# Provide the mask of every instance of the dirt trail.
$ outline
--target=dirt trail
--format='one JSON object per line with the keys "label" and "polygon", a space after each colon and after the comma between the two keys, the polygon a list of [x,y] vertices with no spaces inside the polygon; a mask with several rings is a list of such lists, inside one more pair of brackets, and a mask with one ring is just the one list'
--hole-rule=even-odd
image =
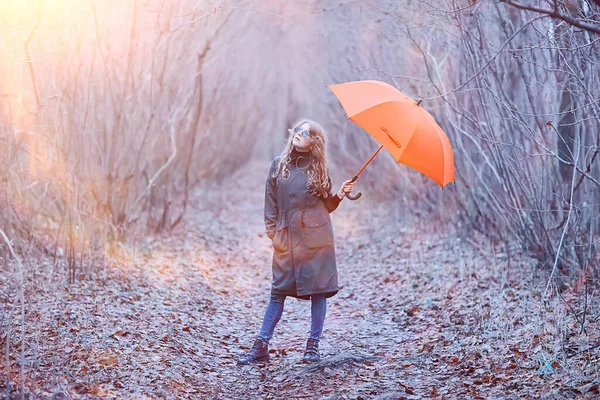
{"label": "dirt trail", "polygon": [[439,232],[427,221],[411,219],[401,207],[371,203],[368,194],[355,203],[345,199],[332,215],[334,227],[341,291],[328,301],[328,312],[320,348],[323,362],[312,366],[300,363],[310,324],[310,302],[288,298],[271,344],[271,362],[264,366],[237,366],[235,361],[249,349],[258,331],[269,295],[271,247],[263,226],[263,191],[267,164],[256,162],[223,184],[198,189],[185,222],[170,236],[150,238],[143,245],[122,249],[121,265],[107,270],[95,280],[80,284],[57,296],[50,293],[31,306],[42,327],[27,340],[38,341],[37,365],[31,367],[28,386],[41,397],[72,398],[283,398],[363,399],[422,398],[520,398],[522,393],[552,393],[550,382],[532,373],[538,365],[511,349],[501,323],[490,321],[504,318],[508,327],[511,313],[517,311],[508,297],[496,301],[497,293],[521,277],[510,277],[502,253],[486,258],[485,251],[467,250],[451,232]]}

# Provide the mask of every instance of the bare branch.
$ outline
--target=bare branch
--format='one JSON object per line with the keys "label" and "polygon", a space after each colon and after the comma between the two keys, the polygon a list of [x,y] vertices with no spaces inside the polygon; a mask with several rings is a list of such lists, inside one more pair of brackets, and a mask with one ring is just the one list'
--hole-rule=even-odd
{"label": "bare branch", "polygon": [[499,0],[502,2],[519,9],[529,11],[535,12],[547,16],[551,18],[562,20],[573,26],[583,29],[589,32],[600,34],[600,24],[591,24],[572,17],[564,14],[558,10],[555,2],[555,10],[549,10],[531,6],[519,4],[509,0]]}

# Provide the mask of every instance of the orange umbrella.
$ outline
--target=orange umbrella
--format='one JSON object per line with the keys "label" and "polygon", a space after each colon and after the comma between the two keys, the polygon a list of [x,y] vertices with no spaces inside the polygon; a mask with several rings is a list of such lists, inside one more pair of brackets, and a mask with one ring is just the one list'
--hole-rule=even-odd
{"label": "orange umbrella", "polygon": [[[384,82],[372,80],[350,82],[328,86],[340,102],[349,118],[378,141],[381,145],[355,176],[352,181],[356,180],[358,176],[382,148],[386,148],[398,162],[407,165],[429,177],[443,188],[446,184],[455,180],[454,173],[454,160],[451,145],[446,135],[430,114],[417,103],[394,87]],[[360,194],[353,199],[360,198]]]}

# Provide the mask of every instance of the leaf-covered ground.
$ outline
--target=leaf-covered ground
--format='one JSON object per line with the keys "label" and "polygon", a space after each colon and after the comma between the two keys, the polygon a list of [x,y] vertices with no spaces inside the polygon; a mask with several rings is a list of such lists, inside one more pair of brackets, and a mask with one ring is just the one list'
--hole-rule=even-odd
{"label": "leaf-covered ground", "polygon": [[[271,247],[262,222],[264,164],[252,164],[247,170],[222,185],[203,187],[197,193],[185,223],[170,236],[152,237],[136,245],[120,245],[113,248],[110,263],[98,266],[92,278],[73,285],[64,285],[65,272],[46,262],[27,275],[24,360],[25,391],[30,398],[195,398],[268,399],[317,398],[323,399],[514,398],[596,398],[598,394],[598,348],[583,352],[598,342],[598,312],[594,295],[589,293],[583,334],[573,311],[583,320],[582,288],[576,285],[567,289],[562,297],[546,303],[540,301],[546,279],[535,275],[528,263],[508,253],[505,247],[478,239],[460,240],[453,228],[415,215],[397,203],[375,204],[366,196],[355,203],[345,199],[333,216],[341,291],[328,301],[328,312],[320,347],[322,360],[318,365],[300,363],[310,325],[310,302],[289,298],[271,344],[270,364],[238,367],[235,360],[247,352],[256,337],[269,296]],[[11,274],[0,277],[3,300],[0,392],[17,396],[21,381],[21,335],[20,310]],[[10,355],[6,357],[7,335],[10,339]]]}

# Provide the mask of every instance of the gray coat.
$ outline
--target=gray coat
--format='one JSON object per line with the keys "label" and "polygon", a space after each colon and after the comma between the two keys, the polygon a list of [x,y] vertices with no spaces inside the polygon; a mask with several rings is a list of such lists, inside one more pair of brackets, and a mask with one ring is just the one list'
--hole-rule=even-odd
{"label": "gray coat", "polygon": [[[302,166],[308,166],[308,158],[300,157],[296,166],[293,162],[288,165],[290,175],[284,180],[281,171],[275,179],[271,177],[277,169],[280,157],[273,160],[266,183],[264,217],[267,236],[272,239],[273,248],[272,271],[272,292],[309,300],[311,294],[324,294],[329,298],[339,291],[332,224],[328,209],[323,198],[309,193],[307,187],[307,178]],[[333,209],[339,204],[339,200],[334,200],[335,205]]]}

